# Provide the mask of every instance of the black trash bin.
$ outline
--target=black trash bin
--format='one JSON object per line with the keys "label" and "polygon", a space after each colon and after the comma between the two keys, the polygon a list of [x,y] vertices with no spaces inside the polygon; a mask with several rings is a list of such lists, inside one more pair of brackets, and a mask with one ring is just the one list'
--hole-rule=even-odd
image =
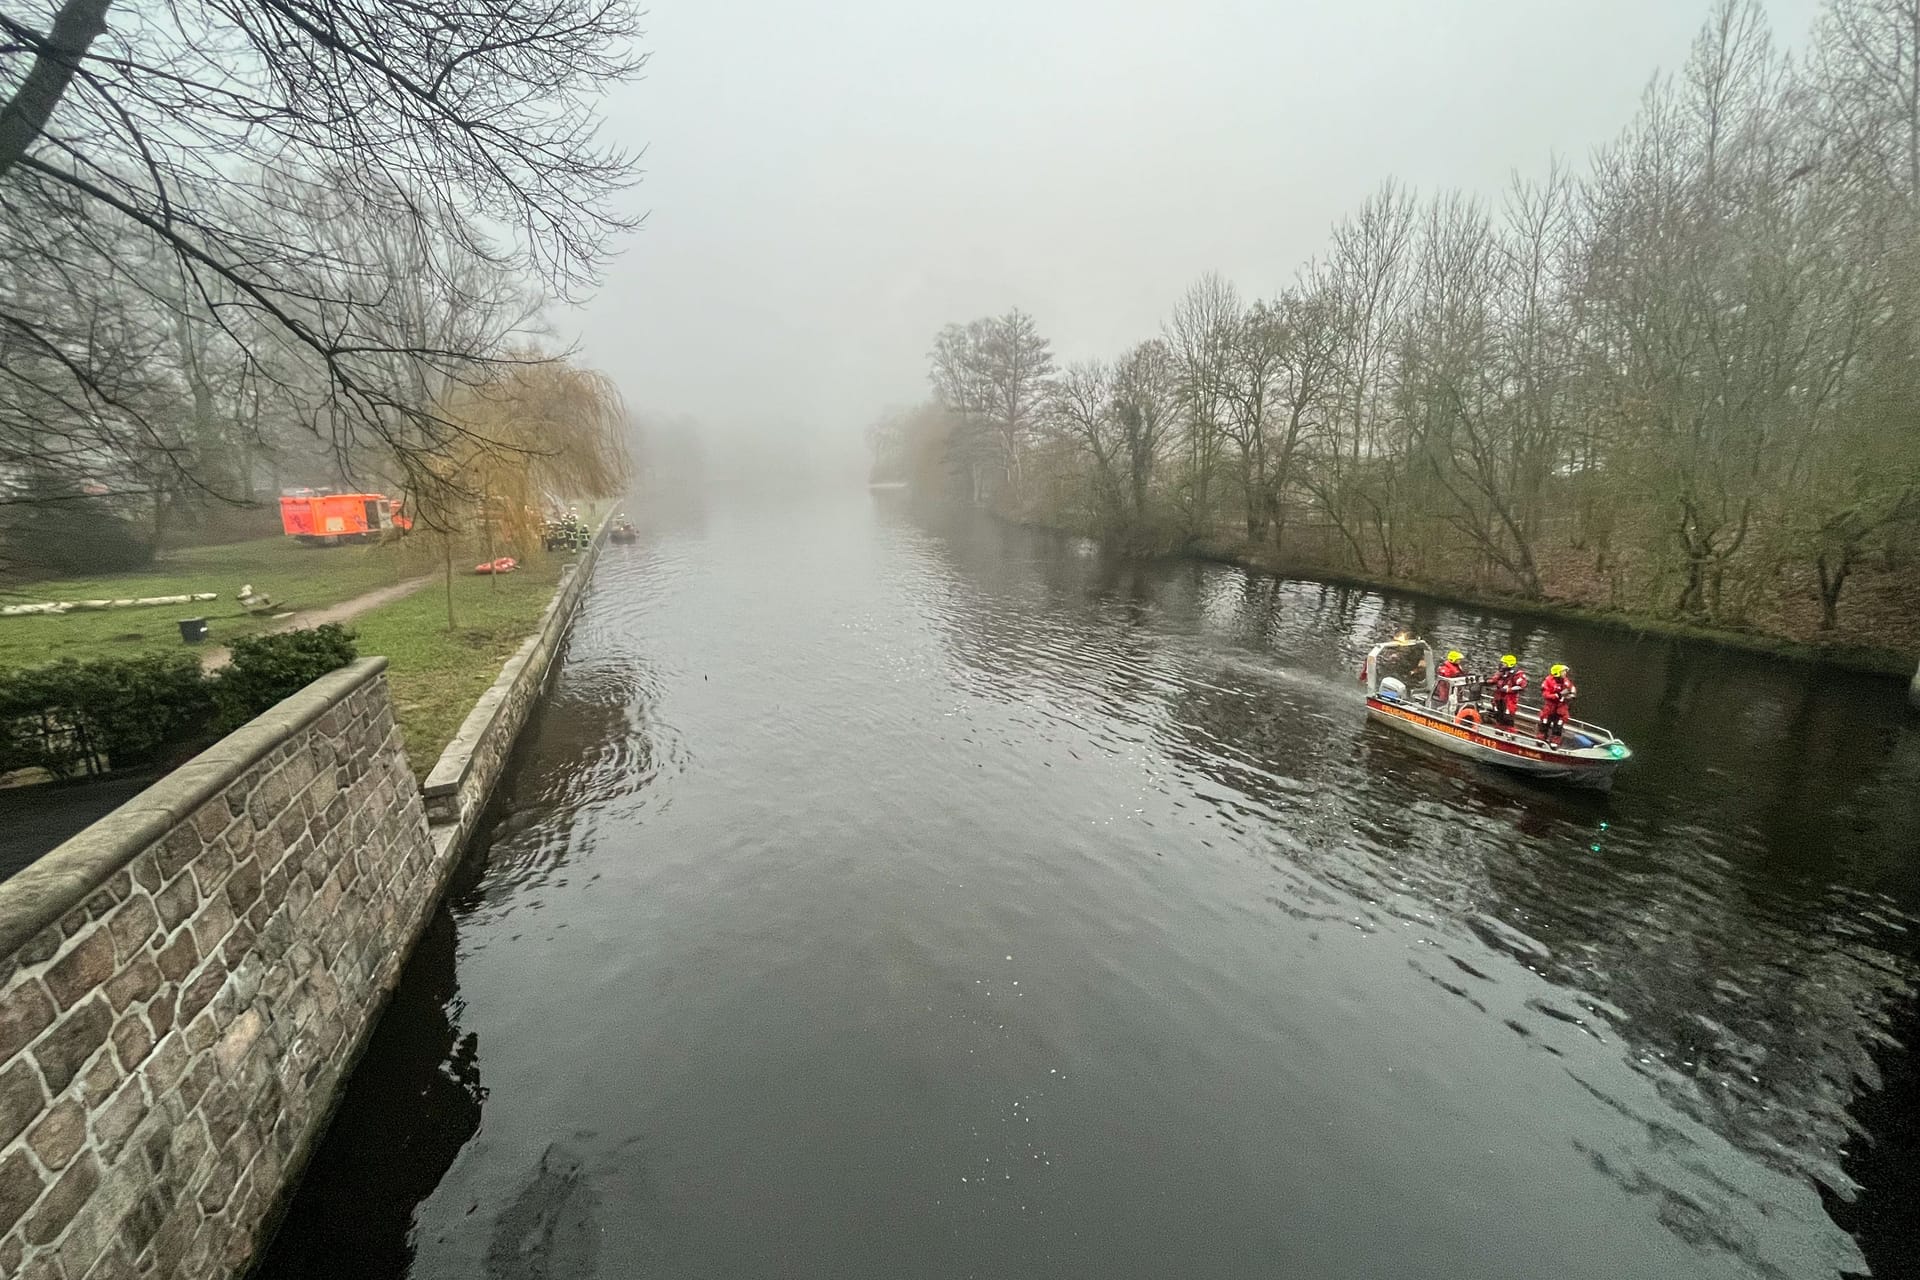
{"label": "black trash bin", "polygon": [[180,619],[178,625],[183,642],[189,644],[200,643],[208,638],[208,624],[205,618]]}

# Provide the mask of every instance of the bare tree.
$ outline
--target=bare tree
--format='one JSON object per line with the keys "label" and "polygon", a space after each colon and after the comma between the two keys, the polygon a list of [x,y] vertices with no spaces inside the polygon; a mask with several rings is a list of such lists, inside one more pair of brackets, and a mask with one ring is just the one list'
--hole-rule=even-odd
{"label": "bare tree", "polygon": [[1833,154],[1843,169],[1855,173],[1870,199],[1887,193],[1910,206],[1920,205],[1920,0],[1830,0],[1817,34],[1815,69],[1824,107],[1823,122]]}
{"label": "bare tree", "polygon": [[1325,514],[1336,527],[1363,569],[1369,567],[1368,538],[1378,548],[1382,570],[1391,577],[1396,571],[1395,522],[1400,464],[1391,429],[1391,355],[1405,301],[1415,217],[1412,195],[1390,181],[1363,204],[1358,214],[1334,227],[1332,253],[1318,271],[1318,284],[1337,305],[1342,333],[1340,378],[1344,393],[1339,409],[1329,417],[1318,445],[1310,487]]}
{"label": "bare tree", "polygon": [[1097,510],[1112,524],[1128,524],[1127,487],[1122,478],[1128,465],[1115,411],[1113,374],[1111,368],[1099,360],[1070,364],[1056,380],[1046,419],[1054,433],[1084,452],[1091,463],[1089,480]]}
{"label": "bare tree", "polygon": [[1222,379],[1221,397],[1226,407],[1222,419],[1222,433],[1234,444],[1238,457],[1246,536],[1250,543],[1261,541],[1274,510],[1270,487],[1270,417],[1275,390],[1285,356],[1286,336],[1283,319],[1267,303],[1257,302],[1238,317]]}
{"label": "bare tree", "polygon": [[1514,393],[1524,372],[1500,360],[1501,334],[1497,310],[1501,281],[1501,253],[1491,221],[1479,205],[1456,195],[1434,200],[1425,219],[1400,359],[1403,405],[1418,450],[1419,476],[1438,486],[1447,525],[1466,536],[1479,555],[1501,567],[1526,596],[1540,596],[1542,588],[1519,495],[1534,482],[1519,425],[1525,421]]}
{"label": "bare tree", "polygon": [[1605,158],[1591,193],[1596,234],[1582,287],[1587,331],[1598,337],[1586,365],[1604,391],[1605,411],[1621,425],[1610,452],[1614,467],[1648,498],[1672,548],[1679,613],[1723,618],[1738,569],[1759,567],[1746,553],[1756,532],[1772,520],[1769,509],[1822,433],[1859,342],[1858,265],[1836,251],[1831,204],[1819,200],[1814,160],[1795,130],[1785,69],[1747,0],[1721,0],[1698,42],[1681,87],[1655,89],[1633,131]]}
{"label": "bare tree", "polygon": [[984,504],[988,496],[984,482],[987,457],[996,458],[1007,491],[1016,502],[1020,498],[1023,456],[1046,403],[1055,366],[1050,343],[1039,331],[1032,317],[1016,308],[1001,316],[980,318],[963,325],[950,323],[937,335],[929,359],[929,377],[938,402],[967,421],[986,442],[970,450],[969,465],[974,478],[974,502]]}
{"label": "bare tree", "polygon": [[1032,316],[1016,308],[997,318],[987,330],[983,347],[992,395],[990,416],[1006,458],[1009,480],[1017,499],[1020,490],[1022,454],[1048,393],[1048,385],[1055,368],[1050,342],[1039,333]]}
{"label": "bare tree", "polygon": [[1266,495],[1270,508],[1273,544],[1277,552],[1285,552],[1284,538],[1288,499],[1304,448],[1312,437],[1323,434],[1339,395],[1341,340],[1335,304],[1325,291],[1309,284],[1285,291],[1271,308],[1266,319],[1281,343],[1274,398],[1279,419],[1277,437],[1268,445],[1271,462]]}
{"label": "bare tree", "polygon": [[1564,319],[1565,263],[1568,227],[1567,185],[1557,166],[1543,185],[1516,183],[1508,201],[1506,224],[1498,228],[1479,206],[1455,196],[1434,201],[1425,220],[1400,364],[1404,410],[1415,425],[1422,471],[1440,489],[1443,516],[1485,562],[1497,567],[1521,594],[1532,599],[1545,593],[1534,545],[1549,484],[1563,454],[1558,396],[1570,366],[1568,329]]}
{"label": "bare tree", "polygon": [[[432,290],[453,289],[443,270],[451,260],[485,260],[563,293],[595,280],[612,234],[631,223],[611,202],[632,176],[631,158],[597,143],[585,97],[635,73],[633,13],[622,0],[480,0],[430,14],[373,0],[199,0],[164,6],[57,0],[43,19],[0,14],[9,56],[0,66],[0,259],[8,263],[0,301],[0,335],[35,371],[0,379],[0,451],[11,458],[78,469],[141,458],[196,484],[194,454],[154,445],[162,433],[110,352],[74,323],[74,296],[101,311],[110,293],[218,333],[194,342],[231,345],[250,384],[276,383],[294,363],[316,374],[324,394],[305,422],[343,454],[378,447],[420,483],[433,482],[432,459],[467,432],[390,375],[395,364],[474,385],[489,379],[501,353],[477,341],[415,346],[387,325],[397,284],[356,240],[316,233],[315,218],[410,230],[442,250],[410,264]],[[159,272],[75,269],[131,242],[168,264]],[[99,439],[85,458],[49,448],[48,439],[76,428]]]}
{"label": "bare tree", "polygon": [[1144,527],[1148,510],[1148,489],[1165,441],[1174,427],[1180,391],[1179,363],[1164,342],[1156,340],[1137,345],[1116,364],[1113,377],[1113,412],[1124,446],[1133,518],[1137,529]]}
{"label": "bare tree", "polygon": [[1222,425],[1227,411],[1230,370],[1242,316],[1242,303],[1235,288],[1215,272],[1208,272],[1187,289],[1164,327],[1163,340],[1174,365],[1181,411],[1184,447],[1183,506],[1188,537],[1209,533],[1214,519],[1213,480],[1227,439]]}

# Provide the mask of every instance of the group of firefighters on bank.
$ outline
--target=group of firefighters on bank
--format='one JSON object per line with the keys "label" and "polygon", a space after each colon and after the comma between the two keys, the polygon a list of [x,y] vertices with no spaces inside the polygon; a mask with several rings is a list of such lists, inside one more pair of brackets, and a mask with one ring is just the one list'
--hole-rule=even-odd
{"label": "group of firefighters on bank", "polygon": [[[1570,705],[1577,693],[1568,666],[1554,663],[1540,686],[1541,702],[1538,736],[1542,741],[1556,747],[1560,745]],[[1484,680],[1492,696],[1492,717],[1496,725],[1511,732],[1514,728],[1522,694],[1530,679],[1514,654],[1502,656],[1498,669]],[[1449,651],[1437,669],[1432,697],[1435,706],[1450,706],[1461,682],[1470,679],[1460,651]]]}

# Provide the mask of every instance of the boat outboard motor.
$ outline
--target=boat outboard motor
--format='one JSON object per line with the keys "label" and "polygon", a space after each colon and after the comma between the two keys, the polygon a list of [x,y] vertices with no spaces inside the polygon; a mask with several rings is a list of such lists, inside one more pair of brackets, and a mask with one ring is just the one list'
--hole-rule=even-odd
{"label": "boat outboard motor", "polygon": [[1385,701],[1396,702],[1405,702],[1407,690],[1405,683],[1397,677],[1384,677],[1380,682],[1377,696]]}

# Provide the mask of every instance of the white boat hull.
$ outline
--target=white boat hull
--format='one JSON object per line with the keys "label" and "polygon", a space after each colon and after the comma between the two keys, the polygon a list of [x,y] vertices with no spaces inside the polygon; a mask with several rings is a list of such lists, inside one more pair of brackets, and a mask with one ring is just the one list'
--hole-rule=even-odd
{"label": "white boat hull", "polygon": [[1611,786],[1615,770],[1627,756],[1624,747],[1615,755],[1606,744],[1580,748],[1555,748],[1526,733],[1510,733],[1491,725],[1463,723],[1445,718],[1442,710],[1369,697],[1367,703],[1369,718],[1448,752],[1537,778],[1604,790]]}

